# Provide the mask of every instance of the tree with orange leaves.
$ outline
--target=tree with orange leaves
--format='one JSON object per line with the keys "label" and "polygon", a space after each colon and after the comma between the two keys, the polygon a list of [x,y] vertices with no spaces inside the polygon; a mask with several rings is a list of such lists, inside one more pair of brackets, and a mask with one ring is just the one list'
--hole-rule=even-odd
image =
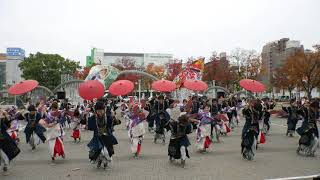
{"label": "tree with orange leaves", "polygon": [[160,79],[165,78],[165,70],[164,66],[160,65],[155,65],[154,63],[150,63],[146,66],[145,71],[146,72]]}
{"label": "tree with orange leaves", "polygon": [[[120,70],[120,71],[129,70],[141,70],[142,67],[141,67],[136,64],[136,60],[132,58],[126,57],[124,57],[120,59],[115,63],[111,64],[111,66],[112,66]],[[132,81],[133,82],[137,82],[140,77],[139,75],[133,74],[125,74],[118,76],[117,80],[123,80],[123,79]]]}
{"label": "tree with orange leaves", "polygon": [[292,97],[292,91],[296,88],[298,83],[297,79],[293,76],[291,75],[294,74],[293,69],[286,64],[284,66],[277,69],[276,70],[273,76],[272,83],[273,86],[279,88],[283,89],[287,89],[289,91],[290,97],[291,99]]}
{"label": "tree with orange leaves", "polygon": [[80,80],[84,80],[88,75],[90,71],[90,69],[94,66],[98,64],[94,63],[92,65],[87,67],[83,67],[82,69],[78,70],[75,71],[73,75],[73,77]]}
{"label": "tree with orange leaves", "polygon": [[[248,64],[247,68],[245,71],[244,69],[241,71],[245,72],[246,70],[246,74],[247,78],[252,79],[258,80],[259,78],[260,72],[261,74],[262,61],[260,57],[261,56],[257,56],[253,58],[252,58]],[[243,68],[245,68],[244,66]]]}
{"label": "tree with orange leaves", "polygon": [[166,78],[168,80],[173,81],[175,77],[177,77],[179,73],[183,70],[182,67],[182,60],[176,59],[173,60],[173,61],[166,64],[167,73]]}
{"label": "tree with orange leaves", "polygon": [[231,67],[227,59],[219,59],[218,57],[214,56],[213,55],[210,59],[210,62],[206,63],[204,67],[203,76],[203,80],[206,81],[210,81],[215,80],[217,85],[229,88],[231,87],[233,83],[235,78],[235,74],[231,69]]}
{"label": "tree with orange leaves", "polygon": [[[159,79],[165,78],[166,73],[165,70],[164,66],[160,65],[155,65],[154,63],[150,63],[145,67],[144,72],[148,73],[158,78]],[[151,85],[153,81],[153,80],[148,77],[144,76],[143,75],[141,83],[142,89],[150,89]]]}
{"label": "tree with orange leaves", "polygon": [[298,86],[303,88],[303,89],[307,94],[309,99],[313,98],[312,97],[311,93],[314,88],[319,87],[320,87],[320,53],[319,51],[313,52],[309,52],[299,51],[293,55],[288,58],[284,66],[288,69],[290,69],[289,74],[290,78],[294,79],[298,82],[297,83]]}

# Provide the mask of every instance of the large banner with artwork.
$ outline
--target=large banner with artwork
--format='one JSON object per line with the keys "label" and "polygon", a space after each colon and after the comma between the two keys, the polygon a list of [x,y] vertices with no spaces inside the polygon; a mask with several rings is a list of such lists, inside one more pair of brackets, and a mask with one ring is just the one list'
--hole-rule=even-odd
{"label": "large banner with artwork", "polygon": [[112,82],[114,82],[118,76],[120,72],[118,69],[112,66],[106,65],[96,65],[91,68],[88,75],[85,80],[97,80],[101,82],[105,87],[105,89],[108,89]]}

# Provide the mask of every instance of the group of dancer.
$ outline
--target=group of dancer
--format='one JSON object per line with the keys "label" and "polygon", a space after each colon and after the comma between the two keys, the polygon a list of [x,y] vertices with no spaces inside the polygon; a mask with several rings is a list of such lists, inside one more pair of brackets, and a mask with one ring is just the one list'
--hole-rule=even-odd
{"label": "group of dancer", "polygon": [[[319,110],[319,102],[317,99],[309,100],[304,99],[301,101],[290,100],[290,107],[282,107],[283,111],[284,111],[288,114],[287,125],[287,130],[286,135],[292,137],[293,137],[296,131],[300,135],[299,144],[297,151],[298,154],[302,153],[308,156],[315,156],[316,149],[319,145],[319,130],[317,126],[317,120],[318,122],[320,117]],[[297,122],[302,121],[301,126],[297,128]]]}
{"label": "group of dancer", "polygon": [[[94,132],[92,138],[88,144],[90,162],[100,168],[109,169],[115,152],[113,146],[119,143],[114,135],[114,126],[121,124],[120,116],[125,120],[125,125],[128,131],[128,137],[130,141],[131,152],[136,159],[141,154],[143,139],[148,130],[154,137],[154,144],[161,140],[165,145],[166,135],[170,133],[170,139],[168,147],[168,154],[170,162],[181,159],[181,166],[185,166],[186,159],[190,157],[187,147],[191,145],[188,134],[195,132],[196,136],[195,144],[199,152],[206,153],[214,142],[221,143],[221,136],[225,136],[238,126],[240,121],[239,112],[242,108],[242,113],[245,120],[241,136],[241,152],[244,159],[252,160],[259,145],[265,143],[265,139],[270,130],[270,111],[276,106],[275,102],[268,99],[240,99],[232,97],[228,99],[221,98],[217,99],[210,99],[206,97],[191,96],[181,102],[161,95],[152,97],[145,101],[138,102],[122,100],[101,99],[92,101],[86,101],[72,109],[69,103],[65,101],[59,105],[58,100],[52,99],[46,102],[28,105],[25,112],[19,112],[13,107],[0,112],[0,122],[1,126],[0,137],[0,160],[4,173],[7,174],[9,162],[19,154],[20,150],[18,146],[20,142],[19,133],[19,121],[24,120],[28,123],[24,129],[26,140],[33,151],[40,143],[48,143],[51,161],[54,165],[56,157],[66,158],[64,145],[65,133],[65,128],[72,128],[71,136],[76,144],[81,141],[81,129],[83,128]],[[296,130],[296,124],[299,120],[303,121],[302,126],[297,129],[297,133],[301,136],[297,153],[303,152],[310,156],[314,156],[318,143],[319,136],[317,126],[317,121],[319,117],[319,100],[310,100],[302,103],[298,101],[292,101],[289,107],[282,107],[288,114],[288,126],[287,135],[292,136]],[[144,121],[149,125],[146,129]],[[120,113],[116,109],[120,107]]]}

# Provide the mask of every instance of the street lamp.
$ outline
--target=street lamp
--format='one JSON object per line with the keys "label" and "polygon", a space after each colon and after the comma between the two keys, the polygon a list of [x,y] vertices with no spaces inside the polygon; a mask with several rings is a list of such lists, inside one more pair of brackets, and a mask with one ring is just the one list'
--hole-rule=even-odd
{"label": "street lamp", "polygon": [[138,79],[138,87],[139,95],[139,99],[138,100],[140,105],[141,95],[141,79]]}

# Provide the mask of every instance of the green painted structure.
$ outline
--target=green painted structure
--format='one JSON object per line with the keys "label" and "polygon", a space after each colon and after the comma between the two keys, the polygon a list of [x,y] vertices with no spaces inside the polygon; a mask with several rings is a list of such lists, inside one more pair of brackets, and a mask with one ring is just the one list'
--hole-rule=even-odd
{"label": "green painted structure", "polygon": [[93,48],[92,47],[90,56],[86,56],[86,67],[89,67],[93,65],[94,63],[94,52],[96,49],[97,48]]}

